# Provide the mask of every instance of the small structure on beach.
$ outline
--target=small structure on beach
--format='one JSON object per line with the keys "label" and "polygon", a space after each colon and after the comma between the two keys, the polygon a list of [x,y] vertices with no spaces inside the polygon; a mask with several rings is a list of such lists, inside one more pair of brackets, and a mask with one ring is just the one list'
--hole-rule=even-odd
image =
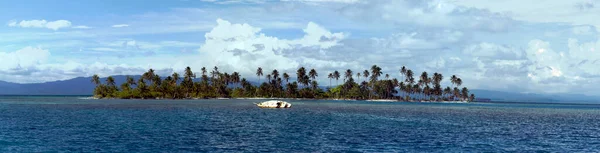
{"label": "small structure on beach", "polygon": [[290,108],[291,106],[291,104],[287,102],[278,100],[271,100],[263,102],[256,104],[256,105],[261,108]]}

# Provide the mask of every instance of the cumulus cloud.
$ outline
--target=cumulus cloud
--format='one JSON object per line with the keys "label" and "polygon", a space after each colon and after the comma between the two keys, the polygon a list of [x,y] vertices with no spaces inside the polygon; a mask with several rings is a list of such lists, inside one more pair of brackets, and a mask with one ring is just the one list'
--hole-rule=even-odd
{"label": "cumulus cloud", "polygon": [[338,45],[340,41],[346,38],[346,34],[342,33],[333,33],[314,23],[309,22],[304,30],[304,37],[297,39],[281,39],[276,37],[268,36],[261,32],[261,29],[247,24],[237,24],[221,19],[217,19],[217,25],[209,32],[205,34],[206,41],[199,50],[201,57],[210,57],[199,65],[215,65],[224,67],[225,69],[241,71],[246,74],[251,74],[258,67],[263,67],[266,69],[291,70],[296,68],[300,65],[304,64],[308,61],[320,61],[312,58],[306,60],[299,57],[289,57],[294,52],[302,52],[302,48],[314,48],[318,50],[323,50]]}
{"label": "cumulus cloud", "polygon": [[17,70],[24,69],[28,69],[36,66],[37,65],[42,63],[47,60],[50,55],[50,51],[37,47],[26,47],[13,52],[0,52],[0,61],[2,61],[2,64],[0,64],[0,71],[5,71],[3,72],[11,73]]}
{"label": "cumulus cloud", "polygon": [[459,71],[469,75],[465,77],[472,81],[470,85],[474,85],[476,88],[499,89],[514,90],[511,88],[516,88],[524,91],[548,93],[581,91],[579,93],[592,94],[589,90],[596,89],[591,82],[596,82],[600,81],[600,71],[597,70],[597,65],[600,64],[600,55],[597,50],[600,46],[600,41],[580,42],[576,39],[571,38],[566,42],[562,42],[567,44],[567,49],[556,49],[562,47],[552,46],[551,42],[538,39],[531,40],[524,49],[517,48],[507,45],[501,45],[485,42],[466,46],[463,52],[468,60],[462,60],[459,62],[446,62],[447,67],[456,67],[461,64]]}
{"label": "cumulus cloud", "polygon": [[[294,39],[283,39],[263,34],[260,28],[245,24],[232,23],[226,20],[218,19],[215,27],[204,35],[206,40],[203,44],[193,45],[185,42],[169,41],[163,41],[156,44],[161,44],[175,46],[200,46],[196,54],[176,56],[166,58],[153,56],[131,57],[126,61],[115,59],[88,64],[77,62],[73,59],[64,59],[65,63],[43,63],[51,55],[42,53],[48,51],[38,48],[29,48],[5,55],[1,53],[2,61],[10,64],[3,64],[7,67],[0,70],[0,79],[17,82],[35,82],[66,79],[83,75],[90,75],[96,73],[106,75],[133,74],[141,73],[150,67],[156,69],[178,69],[190,66],[198,70],[202,67],[219,66],[222,71],[238,71],[249,78],[253,77],[254,70],[258,67],[262,67],[266,70],[277,69],[281,71],[295,71],[296,67],[309,65],[324,67],[330,65],[340,65],[347,62],[338,62],[309,57],[300,57],[294,56],[294,52],[301,52],[308,48],[324,52],[332,47],[344,45],[339,43],[346,38],[348,34],[337,32],[331,32],[315,23],[309,22],[303,30],[304,36]],[[125,40],[108,43],[105,47],[88,48],[85,50],[100,51],[107,51],[117,53],[130,49],[146,52],[145,48],[149,43],[132,40]],[[19,76],[26,76],[32,78],[40,73],[50,73],[46,78],[28,79],[7,75],[18,73],[14,69],[18,67],[30,67],[28,73],[19,72]],[[122,64],[114,65],[106,64],[102,62],[131,63],[126,65]],[[32,59],[29,54],[40,56]],[[25,56],[27,61],[18,61]],[[100,57],[104,59],[109,57]]]}
{"label": "cumulus cloud", "polygon": [[[13,52],[0,52],[0,61],[3,61],[0,65],[0,80],[22,83],[30,83],[51,81],[68,79],[80,76],[89,76],[94,74],[98,74],[103,76],[114,75],[125,75],[138,74],[143,72],[147,69],[141,66],[137,66],[124,64],[109,64],[97,62],[88,64],[79,63],[72,60],[68,60],[60,63],[53,63],[47,62],[52,58],[49,50],[38,47],[26,47]],[[173,69],[167,68],[161,68],[162,71],[171,73]]]}
{"label": "cumulus cloud", "polygon": [[51,29],[56,31],[57,30],[63,28],[71,27],[71,22],[66,20],[47,21],[45,20],[23,20],[19,22],[13,21],[12,21],[8,23],[8,26],[13,27],[32,28],[46,28]]}

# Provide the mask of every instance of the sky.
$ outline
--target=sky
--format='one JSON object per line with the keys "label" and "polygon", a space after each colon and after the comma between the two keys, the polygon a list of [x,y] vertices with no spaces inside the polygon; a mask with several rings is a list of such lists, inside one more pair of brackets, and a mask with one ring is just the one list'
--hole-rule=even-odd
{"label": "sky", "polygon": [[36,83],[99,75],[139,75],[151,68],[161,75],[169,75],[174,72],[181,73],[187,65],[197,72],[203,67],[212,68],[217,65],[222,72],[240,72],[243,78],[257,79],[255,72],[258,66],[269,72],[274,69],[292,74],[301,66],[318,71],[320,85],[329,85],[328,73],[337,70],[341,72],[351,68],[356,73],[369,69],[371,65],[377,65],[392,77],[402,79],[399,72],[400,67],[405,66],[419,74],[424,71],[442,73],[448,86],[450,75],[456,75],[463,80],[463,85],[473,89],[482,89],[528,93],[569,93],[595,95],[600,88],[600,44],[599,36],[600,24],[600,0],[497,0],[493,1],[471,0],[232,0],[97,0],[82,1],[60,0],[50,2],[43,0],[23,0],[19,1],[0,1],[0,47],[0,80],[19,83]]}

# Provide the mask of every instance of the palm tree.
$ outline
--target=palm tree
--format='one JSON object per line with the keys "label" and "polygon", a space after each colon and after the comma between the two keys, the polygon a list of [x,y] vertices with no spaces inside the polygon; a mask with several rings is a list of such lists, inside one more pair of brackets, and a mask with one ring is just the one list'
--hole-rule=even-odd
{"label": "palm tree", "polygon": [[475,95],[473,94],[471,94],[469,98],[469,102],[473,102],[475,99]]}
{"label": "palm tree", "polygon": [[357,78],[357,82],[360,82],[361,73],[360,72],[356,74]]}
{"label": "palm tree", "polygon": [[406,87],[404,83],[405,82],[399,82],[398,86],[400,91],[403,91],[402,98],[402,99],[407,100],[403,98],[405,98],[404,90],[405,91],[406,91]]}
{"label": "palm tree", "polygon": [[95,85],[99,85],[100,83],[100,79],[98,75],[96,74],[95,73],[92,77],[91,82],[95,84]]}
{"label": "palm tree", "polygon": [[172,75],[173,81],[173,85],[176,86],[178,81],[180,78],[178,73],[174,72]]}
{"label": "palm tree", "polygon": [[353,74],[352,70],[348,69],[347,69],[345,73],[345,76],[344,83],[346,79],[347,80],[348,80],[352,78]]}
{"label": "palm tree", "polygon": [[381,73],[381,68],[376,65],[373,65],[371,68],[371,79],[370,81],[372,82],[371,87],[372,85],[372,90],[374,90],[377,88],[375,87],[379,76],[381,76],[382,72]]}
{"label": "palm tree", "polygon": [[451,84],[454,86],[456,84],[456,80],[459,78],[455,75],[452,75],[450,78]]}
{"label": "palm tree", "polygon": [[256,74],[259,79],[259,84],[260,82],[260,78],[263,74],[263,71],[261,67],[258,67]]}
{"label": "palm tree", "polygon": [[469,93],[469,89],[468,91],[467,87],[463,87],[461,93],[462,96],[461,96],[463,100],[468,98]]}
{"label": "palm tree", "polygon": [[140,94],[139,96],[142,98],[147,98],[148,96],[148,92],[147,94],[148,90],[146,84],[143,78],[140,78],[137,83],[137,89],[139,90]]}
{"label": "palm tree", "polygon": [[309,83],[307,82],[309,81],[304,79],[308,77],[304,77],[306,76],[306,69],[304,67],[300,67],[297,71],[297,81],[301,84],[305,85],[305,86]]}
{"label": "palm tree", "polygon": [[191,79],[195,78],[196,76],[192,71],[190,67],[189,66],[185,68],[184,73],[184,77],[187,77]]}
{"label": "palm tree", "polygon": [[279,78],[279,72],[275,69],[274,69],[271,74],[272,74],[273,79],[275,79]]}
{"label": "palm tree", "polygon": [[130,85],[131,86],[132,85],[136,85],[136,83],[134,79],[130,76],[128,76],[130,75],[126,76],[126,83]]}
{"label": "palm tree", "polygon": [[455,83],[457,87],[460,87],[462,84],[462,80],[459,78],[457,78]]}
{"label": "palm tree", "polygon": [[338,81],[340,77],[340,73],[336,70],[335,72],[334,70],[333,76],[336,80],[336,85],[339,85]]}
{"label": "palm tree", "polygon": [[207,71],[205,67],[203,67],[201,68],[202,74],[202,75],[206,75]]}
{"label": "palm tree", "polygon": [[422,93],[422,88],[416,84],[415,85],[414,84],[412,88],[413,92],[413,93],[417,93],[418,99],[421,100],[422,100],[422,96],[420,96],[421,91]]}
{"label": "palm tree", "polygon": [[[363,73],[364,78],[365,78],[363,82],[366,83],[366,78],[367,80],[370,75],[370,72],[368,70],[364,70]],[[371,95],[371,91],[368,90],[368,84],[368,82],[366,87],[367,89],[366,91],[368,92],[368,96],[370,99]]]}
{"label": "palm tree", "polygon": [[106,83],[108,87],[108,97],[114,97],[115,93],[116,91],[117,93],[117,87],[114,85],[116,84],[114,78],[112,76],[108,76],[106,80]]}
{"label": "palm tree", "polygon": [[240,84],[240,74],[237,72],[233,72],[231,76],[231,78],[232,84],[233,82],[237,89],[239,87],[238,84],[239,82]]}
{"label": "palm tree", "polygon": [[288,82],[290,77],[286,72],[285,74],[284,72],[283,77],[286,82],[287,83],[285,84],[290,83]]}
{"label": "palm tree", "polygon": [[421,75],[420,77],[419,84],[422,86],[428,85],[429,80],[428,77],[428,73],[424,71]]}
{"label": "palm tree", "polygon": [[272,78],[271,74],[267,74],[266,77],[268,80],[268,82],[271,82],[271,78]]}
{"label": "palm tree", "polygon": [[364,70],[363,72],[363,76],[366,80],[370,75],[370,74],[368,70]]}
{"label": "palm tree", "polygon": [[448,98],[447,96],[451,94],[452,94],[452,89],[450,87],[446,87],[443,91],[443,93],[446,95],[443,97]]}
{"label": "palm tree", "polygon": [[387,80],[388,80],[390,76],[389,74],[385,74],[386,81]]}
{"label": "palm tree", "polygon": [[443,75],[440,73],[436,73],[438,72],[434,73],[433,78],[433,83],[436,85],[440,85],[440,84],[443,79]]}
{"label": "palm tree", "polygon": [[147,80],[148,81],[152,81],[153,78],[155,74],[154,75],[154,71],[153,69],[149,69],[148,72],[147,72],[142,75],[143,79]]}
{"label": "palm tree", "polygon": [[406,78],[405,82],[406,82],[411,85],[415,83],[413,76],[414,74],[412,70],[408,69],[406,73]]}
{"label": "palm tree", "polygon": [[228,73],[224,73],[221,77],[221,82],[222,80],[227,87],[229,85],[231,81],[231,77]]}
{"label": "palm tree", "polygon": [[424,87],[423,88],[423,93],[426,98],[427,96],[427,100],[430,100],[430,97],[429,96],[431,92],[431,88],[427,85]]}
{"label": "palm tree", "polygon": [[113,77],[112,76],[108,76],[106,80],[106,84],[109,86],[115,86],[115,81]]}
{"label": "palm tree", "polygon": [[318,82],[315,80],[314,79],[311,83],[312,91],[313,89],[313,94],[316,94],[316,92],[318,88]]}
{"label": "palm tree", "polygon": [[329,73],[328,76],[328,77],[330,80],[330,84],[329,88],[331,88],[331,79],[333,79],[334,78],[333,73]]}
{"label": "palm tree", "polygon": [[302,79],[303,81],[304,86],[307,87],[308,87],[310,83],[310,79],[308,75],[304,75]]}
{"label": "palm tree", "polygon": [[192,71],[190,67],[189,66],[185,68],[184,73],[184,77],[182,83],[183,88],[185,92],[185,97],[188,98],[190,97],[190,94],[193,90],[194,85],[193,78],[197,77],[196,76]]}
{"label": "palm tree", "polygon": [[413,98],[414,98],[412,94],[413,90],[412,86],[413,88],[413,86],[409,84],[406,84],[405,86],[405,90],[407,95],[404,97],[408,96],[408,98],[404,100],[410,101],[412,97]]}
{"label": "palm tree", "polygon": [[213,69],[213,71],[211,73],[211,79],[213,83],[214,84],[216,80],[215,81],[215,77],[220,76],[219,74],[220,74],[218,70],[218,68],[216,65]]}
{"label": "palm tree", "polygon": [[309,77],[313,79],[314,81],[317,76],[318,78],[318,74],[315,69],[311,69],[309,73]]}
{"label": "palm tree", "polygon": [[403,78],[405,79],[406,78],[407,68],[404,66],[402,66],[400,70],[401,76],[405,77]]}
{"label": "palm tree", "polygon": [[455,99],[460,96],[460,91],[456,86],[453,90],[453,100],[457,100]]}
{"label": "palm tree", "polygon": [[381,76],[382,72],[381,73],[381,68],[376,65],[373,65],[371,68],[371,81],[373,82],[377,81],[379,76]]}

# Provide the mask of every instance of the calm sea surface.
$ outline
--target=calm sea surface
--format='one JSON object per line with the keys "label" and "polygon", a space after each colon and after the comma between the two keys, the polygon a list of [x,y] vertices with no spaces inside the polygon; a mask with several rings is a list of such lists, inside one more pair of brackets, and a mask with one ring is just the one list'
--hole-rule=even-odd
{"label": "calm sea surface", "polygon": [[529,152],[541,151],[560,152],[600,152],[600,105],[524,104],[496,104],[482,103],[460,104],[370,102],[350,101],[303,101],[289,100],[294,106],[290,109],[260,109],[252,104],[263,100],[95,100],[72,97],[6,97],[0,97],[0,152],[165,152],[336,152],[484,152],[488,151]]}

